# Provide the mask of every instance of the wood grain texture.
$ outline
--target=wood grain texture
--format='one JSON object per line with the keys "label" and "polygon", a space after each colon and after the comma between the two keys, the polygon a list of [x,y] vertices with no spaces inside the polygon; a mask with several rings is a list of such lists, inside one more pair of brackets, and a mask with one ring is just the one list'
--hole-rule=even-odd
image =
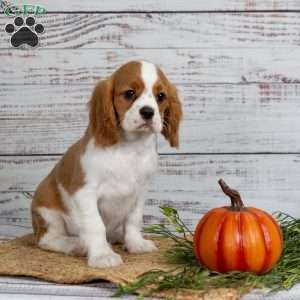
{"label": "wood grain texture", "polygon": [[265,10],[287,10],[300,9],[299,1],[295,0],[235,0],[214,0],[208,1],[190,0],[187,2],[183,0],[134,0],[119,1],[113,0],[90,0],[86,2],[79,0],[67,1],[51,0],[53,1],[43,0],[34,0],[29,3],[43,5],[49,11],[99,11],[103,12],[112,11],[158,11],[156,12],[165,11],[203,11],[210,10],[215,11],[238,10],[246,11]]}
{"label": "wood grain texture", "polygon": [[[225,85],[207,84],[182,84],[177,86],[183,102],[184,118],[181,128],[181,145],[179,150],[171,149],[163,138],[159,140],[159,153],[217,153],[240,152],[300,152],[300,84],[264,84]],[[88,110],[86,104],[90,96],[93,85],[81,86],[57,86],[53,85],[45,86],[6,86],[0,88],[0,138],[1,142],[0,155],[8,154],[12,155],[62,153],[82,135],[88,122]]]}
{"label": "wood grain texture", "polygon": [[[104,48],[154,48],[158,49],[167,48],[240,48],[264,48],[277,47],[288,48],[299,45],[300,13],[291,13],[275,12],[273,13],[241,13],[207,14],[189,13],[182,14],[174,13],[164,13],[160,14],[142,13],[135,14],[129,13],[113,13],[109,14],[89,13],[78,14],[74,13],[66,14],[49,14],[38,17],[36,21],[44,25],[45,31],[40,38],[40,49]],[[9,41],[10,37],[5,31],[0,30],[0,49],[11,49]],[[0,28],[4,28],[7,23],[14,20],[10,17],[0,15]]]}
{"label": "wood grain texture", "polygon": [[[76,300],[88,300],[86,299],[94,300],[98,299],[105,300],[111,300],[112,295],[116,292],[116,285],[105,281],[96,281],[91,283],[77,284],[69,285],[71,284],[57,284],[27,277],[12,277],[0,276],[0,299],[3,300],[11,299],[26,300],[37,300],[41,299],[46,300],[65,300],[69,299]],[[136,299],[136,296],[126,296],[121,299],[132,300]],[[145,298],[145,300],[150,300],[149,298]]]}
{"label": "wood grain texture", "polygon": [[[80,285],[70,285],[64,284],[62,285],[39,280],[31,278],[17,277],[10,277],[2,276],[0,279],[0,300],[66,300],[72,299],[73,300],[95,300],[99,299],[104,300],[111,300],[112,295],[116,292],[116,285],[106,282],[98,282],[87,283]],[[271,294],[272,300],[294,300],[299,298],[300,292],[300,286],[299,284],[290,289]],[[255,290],[254,292],[244,295],[240,300],[269,300],[271,295],[264,291]],[[136,300],[136,295],[127,295],[120,298],[127,300]],[[145,300],[155,300],[157,299],[145,297]]]}
{"label": "wood grain texture", "polygon": [[[221,84],[236,83],[270,83],[274,82],[281,83],[300,83],[300,66],[299,61],[300,49],[292,47],[287,50],[282,48],[254,49],[250,48],[214,49],[83,49],[63,51],[46,49],[26,50],[0,50],[0,79],[1,85],[70,85],[94,84],[99,78],[104,78],[112,73],[121,65],[131,60],[147,60],[159,65],[171,81],[176,84],[185,83],[217,83]],[[20,91],[21,87],[15,87]]]}
{"label": "wood grain texture", "polygon": [[[221,177],[225,179],[227,183],[240,190],[246,205],[259,207],[270,212],[280,210],[298,217],[300,216],[300,206],[295,203],[300,196],[299,182],[300,178],[300,155],[208,155],[166,155],[160,157],[160,171],[148,190],[146,197],[145,224],[162,222],[158,206],[164,204],[171,205],[179,210],[180,214],[188,225],[193,228],[201,215],[211,208],[229,204],[229,199],[223,195],[216,181]],[[31,231],[29,212],[30,198],[28,192],[32,193],[38,183],[49,171],[59,158],[55,157],[36,157],[2,157],[0,161],[0,202],[0,235],[15,236]]]}

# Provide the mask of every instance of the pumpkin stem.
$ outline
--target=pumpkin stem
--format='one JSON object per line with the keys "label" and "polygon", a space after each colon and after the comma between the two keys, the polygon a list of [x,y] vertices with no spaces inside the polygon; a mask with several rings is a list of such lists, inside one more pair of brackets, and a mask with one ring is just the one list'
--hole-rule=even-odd
{"label": "pumpkin stem", "polygon": [[228,196],[230,197],[231,201],[231,208],[233,208],[235,210],[240,210],[245,207],[244,206],[243,202],[240,195],[238,191],[235,190],[230,188],[225,182],[225,181],[221,179],[220,178],[218,182],[221,187],[222,191]]}

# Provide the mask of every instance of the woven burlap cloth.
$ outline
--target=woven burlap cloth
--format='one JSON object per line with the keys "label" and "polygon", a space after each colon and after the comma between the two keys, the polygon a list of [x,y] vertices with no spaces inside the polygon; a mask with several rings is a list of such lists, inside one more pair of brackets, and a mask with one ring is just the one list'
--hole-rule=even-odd
{"label": "woven burlap cloth", "polygon": [[[39,249],[34,243],[32,234],[9,241],[0,243],[0,275],[23,276],[28,276],[46,280],[52,282],[59,283],[78,284],[98,280],[105,280],[116,284],[133,282],[141,274],[149,270],[156,269],[167,270],[175,267],[166,263],[163,253],[168,247],[172,247],[172,242],[167,239],[161,239],[157,238],[153,239],[160,251],[156,252],[143,254],[130,254],[122,250],[121,246],[115,246],[114,250],[122,256],[124,263],[119,267],[100,269],[88,267],[86,263],[86,259],[82,257],[68,256],[63,254],[51,252]],[[231,300],[240,298],[238,290],[221,288],[202,291],[184,290],[177,291],[173,290],[154,295],[162,298],[181,299],[187,300],[191,299],[216,300]]]}

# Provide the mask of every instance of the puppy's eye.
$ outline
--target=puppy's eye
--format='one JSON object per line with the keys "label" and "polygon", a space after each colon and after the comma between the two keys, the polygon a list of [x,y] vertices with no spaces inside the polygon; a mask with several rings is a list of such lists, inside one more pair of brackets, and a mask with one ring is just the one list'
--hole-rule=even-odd
{"label": "puppy's eye", "polygon": [[135,98],[135,91],[131,89],[130,89],[126,91],[125,90],[124,97],[128,100],[134,100]]}
{"label": "puppy's eye", "polygon": [[159,102],[163,102],[161,101],[165,100],[166,96],[165,93],[161,92],[157,95],[157,101]]}

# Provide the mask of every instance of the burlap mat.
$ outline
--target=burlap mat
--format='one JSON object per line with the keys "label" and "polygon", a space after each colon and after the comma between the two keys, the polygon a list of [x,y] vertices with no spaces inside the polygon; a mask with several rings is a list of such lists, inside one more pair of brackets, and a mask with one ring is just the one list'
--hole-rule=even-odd
{"label": "burlap mat", "polygon": [[[122,250],[120,246],[114,247],[115,251],[122,255],[124,264],[118,267],[102,269],[91,268],[87,266],[85,258],[66,255],[42,250],[35,246],[32,234],[6,242],[0,243],[0,275],[29,276],[53,282],[60,283],[76,284],[88,282],[101,279],[116,283],[126,283],[134,281],[138,275],[152,269],[156,269],[167,270],[174,267],[174,265],[167,264],[162,254],[165,249],[172,246],[172,242],[166,239],[153,239],[161,251],[144,254],[129,254]],[[157,294],[159,296],[164,298],[169,297],[175,299],[194,300],[192,299],[209,300],[231,300],[238,299],[240,295],[238,291],[233,289],[215,289],[206,291],[181,290],[180,292],[170,291]]]}

